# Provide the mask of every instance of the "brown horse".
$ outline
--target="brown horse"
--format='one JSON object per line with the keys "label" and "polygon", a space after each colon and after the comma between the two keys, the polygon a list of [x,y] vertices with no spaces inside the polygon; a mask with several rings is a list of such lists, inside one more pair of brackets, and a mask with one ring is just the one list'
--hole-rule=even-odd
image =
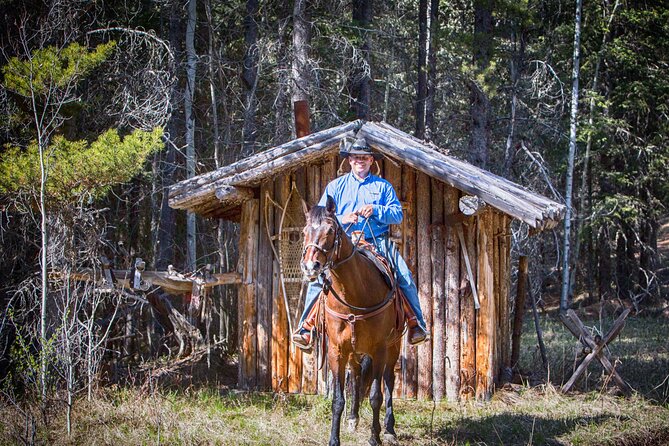
{"label": "brown horse", "polygon": [[401,333],[397,327],[397,318],[393,287],[389,286],[383,275],[370,259],[360,252],[346,233],[335,216],[335,201],[329,196],[325,207],[315,206],[308,212],[304,235],[304,248],[301,267],[306,277],[314,281],[320,276],[324,279],[325,306],[325,326],[328,339],[327,354],[328,363],[333,374],[332,427],[329,445],[339,445],[340,423],[345,404],[344,389],[346,366],[350,366],[353,386],[349,426],[354,428],[357,424],[358,412],[361,396],[361,389],[366,387],[361,378],[368,375],[371,382],[369,399],[373,412],[370,445],[381,445],[379,415],[382,401],[381,382],[383,377],[386,407],[384,439],[393,445],[397,442],[394,426],[395,422],[392,405],[392,396],[394,384],[394,366],[399,356]]}

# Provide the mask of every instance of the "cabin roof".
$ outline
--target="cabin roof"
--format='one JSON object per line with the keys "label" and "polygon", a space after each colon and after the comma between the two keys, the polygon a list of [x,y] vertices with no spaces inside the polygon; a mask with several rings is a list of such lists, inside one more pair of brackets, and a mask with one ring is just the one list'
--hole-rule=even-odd
{"label": "cabin roof", "polygon": [[506,179],[454,157],[440,152],[434,145],[427,143],[384,123],[357,120],[291,141],[207,173],[179,182],[169,188],[169,206],[178,209],[185,209],[206,217],[223,218],[233,218],[241,204],[254,196],[254,189],[264,181],[337,153],[342,141],[364,136],[372,147],[387,156],[480,199],[502,212],[526,223],[532,228],[543,229],[554,227],[562,218],[565,212],[565,206]]}

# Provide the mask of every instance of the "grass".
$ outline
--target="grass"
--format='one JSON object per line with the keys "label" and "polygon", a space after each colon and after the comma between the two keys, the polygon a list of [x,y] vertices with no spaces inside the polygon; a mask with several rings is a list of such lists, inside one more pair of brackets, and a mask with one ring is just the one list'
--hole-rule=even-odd
{"label": "grass", "polygon": [[[496,392],[491,402],[455,403],[396,400],[397,431],[402,445],[669,445],[669,355],[668,326],[665,319],[632,317],[618,339],[611,346],[611,360],[617,360],[619,372],[638,392],[630,398],[618,397],[596,361],[590,364],[588,375],[576,385],[577,392],[562,396],[558,386],[571,375],[577,341],[551,316],[541,316],[550,362],[549,382],[530,387],[529,382],[539,378],[540,361],[531,319],[526,320],[520,368],[526,372],[524,384],[509,386]],[[37,443],[60,445],[98,444],[113,445],[194,445],[209,444],[232,445],[319,445],[327,442],[330,428],[330,401],[323,397],[260,393],[243,393],[212,387],[149,391],[131,387],[102,389],[93,402],[80,400],[74,408],[73,433],[67,436],[63,410],[54,410],[47,427],[38,422]],[[23,435],[24,421],[11,406],[0,407],[0,444],[18,444]],[[342,443],[349,445],[367,444],[371,414],[370,406],[366,403],[361,410],[361,422],[357,432],[350,434],[342,430]],[[597,319],[584,320],[591,328],[600,323]],[[601,328],[605,333],[612,320],[605,320]]]}

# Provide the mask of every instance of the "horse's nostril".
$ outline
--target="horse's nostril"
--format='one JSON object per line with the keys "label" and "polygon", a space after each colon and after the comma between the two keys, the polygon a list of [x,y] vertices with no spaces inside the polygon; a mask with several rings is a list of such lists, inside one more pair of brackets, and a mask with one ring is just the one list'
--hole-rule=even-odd
{"label": "horse's nostril", "polygon": [[319,269],[321,265],[320,266],[320,262],[317,261],[313,263],[313,269],[315,270]]}

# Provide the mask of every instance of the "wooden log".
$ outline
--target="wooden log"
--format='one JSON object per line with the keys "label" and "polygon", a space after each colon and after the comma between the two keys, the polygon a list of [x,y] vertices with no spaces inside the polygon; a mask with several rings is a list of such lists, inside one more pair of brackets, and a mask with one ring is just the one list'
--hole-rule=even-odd
{"label": "wooden log", "polygon": [[441,401],[445,395],[445,369],[446,365],[445,338],[448,334],[445,325],[445,268],[444,259],[445,230],[443,225],[444,217],[444,184],[437,180],[431,179],[432,199],[431,203],[432,213],[431,237],[432,289],[432,313],[434,337],[433,342],[433,360],[432,367],[433,397],[435,401]]}
{"label": "wooden log", "polygon": [[[476,376],[476,312],[473,294],[466,266],[464,254],[461,249],[460,268],[460,396],[461,400],[467,400],[475,396]],[[463,227],[463,237],[468,252],[476,256],[476,241],[477,221],[471,221]],[[471,265],[475,284],[478,274],[477,267],[478,261],[473,257]]]}
{"label": "wooden log", "polygon": [[[303,355],[302,360],[302,392],[308,394],[314,394],[318,392],[318,387],[319,383],[318,379],[317,358],[315,353],[307,355]],[[322,194],[321,181],[321,177],[324,170],[330,171],[331,167],[324,167],[319,170],[317,166],[310,165],[306,169],[306,191],[305,200],[310,206],[318,202]],[[332,162],[330,158],[324,165],[332,166]],[[328,181],[329,177],[323,178],[324,182]]]}
{"label": "wooden log", "polygon": [[[288,316],[286,316],[286,321],[287,325],[286,330],[286,345],[288,356],[288,391],[291,393],[301,393],[302,385],[302,360],[303,358],[302,351],[293,344],[290,339],[290,334],[288,330]],[[281,177],[277,181],[277,191],[276,196],[282,206],[285,204],[291,192],[292,182],[291,176],[286,175]],[[284,300],[284,310],[286,300],[284,294],[286,291],[282,285],[281,296]],[[277,234],[279,229],[280,217],[276,222]],[[278,267],[278,263],[274,262],[275,267]]]}
{"label": "wooden log", "polygon": [[499,176],[453,157],[440,153],[435,146],[415,138],[385,123],[374,123],[368,122],[361,128],[360,133],[363,134],[367,132],[370,127],[377,127],[380,129],[385,129],[387,133],[392,135],[405,144],[416,147],[421,151],[432,157],[436,155],[444,161],[452,163],[455,168],[475,177],[484,174],[487,178],[487,182],[503,190],[519,196],[533,204],[545,208],[546,216],[552,219],[559,219],[564,213],[566,208],[562,205],[541,195],[533,193],[524,187],[505,178]]}
{"label": "wooden log", "polygon": [[477,237],[478,275],[477,282],[481,306],[476,317],[476,398],[480,400],[489,400],[492,396],[494,385],[493,357],[496,340],[494,288],[494,278],[493,215],[491,211],[487,211],[479,215],[479,221]]}
{"label": "wooden log", "polygon": [[[383,160],[384,170],[384,178],[391,183],[398,194],[401,194],[402,188],[402,171],[401,166],[386,158]],[[403,232],[404,222],[399,225],[390,225],[390,238],[398,243],[398,249],[402,249],[403,243]],[[403,203],[403,210],[406,209],[405,203]]]}
{"label": "wooden log", "polygon": [[323,192],[324,192],[324,188],[321,188],[321,170],[320,166],[316,164],[308,165],[307,182],[308,191],[307,196],[308,205],[313,206],[318,204]]}
{"label": "wooden log", "polygon": [[199,208],[204,203],[212,203],[215,199],[218,188],[232,186],[255,187],[264,181],[272,179],[281,174],[288,174],[303,165],[321,160],[338,150],[340,141],[344,138],[353,136],[348,133],[337,136],[314,145],[280,157],[261,165],[220,179],[214,182],[179,195],[174,196],[169,202],[171,207],[189,209]]}
{"label": "wooden log", "polygon": [[514,308],[514,317],[513,328],[511,362],[512,367],[516,368],[518,364],[520,352],[520,343],[522,331],[522,324],[525,311],[525,306],[527,291],[526,291],[528,272],[528,260],[526,256],[520,256],[518,269],[516,298]]}
{"label": "wooden log", "polygon": [[[272,385],[275,392],[289,392],[289,350],[288,321],[283,292],[280,279],[280,271],[278,261],[273,257],[272,267],[268,275],[273,284],[271,298],[273,304],[272,319],[272,360],[273,366]],[[286,200],[290,191],[290,181],[288,176],[282,176],[273,181],[274,193],[273,200],[282,206]],[[269,226],[275,235],[277,234],[282,210],[272,205],[273,220]]]}
{"label": "wooden log", "polygon": [[500,268],[499,275],[500,297],[499,321],[502,328],[500,333],[501,337],[501,352],[500,359],[503,370],[503,376],[504,380],[511,380],[512,376],[511,355],[510,345],[511,339],[510,289],[511,272],[510,269],[510,218],[505,215],[500,215],[500,233],[499,237],[500,251]]}
{"label": "wooden log", "polygon": [[451,157],[435,152],[427,146],[418,148],[415,143],[408,144],[396,135],[392,135],[373,123],[366,123],[359,132],[367,138],[368,142],[383,152],[401,159],[407,164],[447,183],[467,193],[480,197],[488,203],[509,214],[524,221],[534,228],[540,227],[546,219],[552,215],[559,219],[564,212],[565,207],[549,200],[545,203],[536,203],[546,199],[530,192],[518,185],[488,172]]}
{"label": "wooden log", "polygon": [[240,242],[238,271],[242,276],[242,283],[239,287],[238,310],[239,318],[238,337],[240,344],[238,385],[243,389],[252,389],[256,387],[256,369],[257,349],[256,326],[256,302],[255,293],[257,274],[257,262],[260,214],[259,209],[259,200],[253,199],[244,203],[242,213],[242,223],[240,227]]}
{"label": "wooden log", "polygon": [[[460,384],[460,299],[459,291],[460,283],[460,258],[459,239],[456,227],[447,227],[445,237],[445,304],[444,327],[446,332],[444,355],[446,359],[445,370],[445,396],[450,402],[459,400]],[[444,191],[444,214],[450,215],[456,212],[459,194],[457,189],[447,186]]]}
{"label": "wooden log", "polygon": [[500,369],[501,365],[500,361],[501,355],[501,330],[502,330],[500,318],[501,299],[500,280],[499,276],[501,260],[499,242],[499,221],[501,213],[496,210],[492,211],[492,230],[491,234],[492,238],[493,256],[493,268],[492,272],[493,276],[493,286],[492,295],[494,300],[495,314],[493,325],[495,332],[492,357],[492,369],[494,382],[497,382],[500,375]]}
{"label": "wooden log", "polygon": [[[417,243],[416,228],[416,173],[414,169],[404,167],[402,170],[402,195],[404,200],[407,204],[407,208],[404,214],[405,226],[405,243],[403,247],[404,253],[404,258],[414,278],[416,277],[417,268],[416,241]],[[414,347],[409,348],[407,338],[405,335],[404,342],[408,344],[405,350],[404,391],[405,398],[415,398],[417,393],[417,351]]]}
{"label": "wooden log", "polygon": [[215,196],[219,202],[219,206],[225,207],[241,205],[245,201],[254,197],[254,193],[253,189],[239,186],[220,186],[215,191]]}
{"label": "wooden log", "polygon": [[353,136],[353,133],[346,133],[314,145],[286,155],[254,168],[243,172],[238,173],[222,180],[217,184],[227,184],[239,186],[255,186],[265,179],[274,177],[280,174],[286,174],[304,164],[318,163],[331,156],[339,150],[339,145],[342,139]]}
{"label": "wooden log", "polygon": [[325,189],[328,183],[332,181],[337,178],[337,173],[338,161],[339,157],[338,153],[334,153],[325,159],[321,167],[321,186],[318,195],[320,197]]}
{"label": "wooden log", "polygon": [[206,189],[212,189],[205,187],[223,178],[261,166],[275,159],[344,134],[348,135],[352,132],[354,133],[362,126],[362,121],[358,120],[312,134],[286,143],[251,157],[246,158],[217,170],[188,179],[171,186],[169,190],[170,206],[175,207],[179,202],[179,195],[187,195],[198,189],[202,193]]}
{"label": "wooden log", "polygon": [[418,272],[417,277],[417,287],[421,307],[424,311],[424,315],[428,331],[433,330],[430,339],[418,347],[418,399],[432,399],[432,377],[433,363],[432,346],[435,335],[432,313],[432,276],[431,257],[424,254],[431,251],[431,242],[429,232],[431,220],[431,190],[430,177],[420,172],[417,175],[417,195],[416,199],[417,221],[417,240],[418,252],[423,254],[418,256],[417,263]]}
{"label": "wooden log", "polygon": [[485,208],[486,204],[481,198],[475,196],[467,195],[460,198],[458,202],[458,208],[464,215],[468,216],[472,216],[477,214]]}
{"label": "wooden log", "polygon": [[[256,294],[258,313],[258,389],[269,390],[272,384],[271,357],[272,319],[273,304],[272,300],[273,286],[272,279],[273,257],[271,242],[268,235],[265,209],[267,192],[272,193],[272,183],[266,183],[261,187],[260,208],[260,233],[258,251],[258,275],[256,289]],[[269,222],[271,228],[272,217],[271,217]]]}

